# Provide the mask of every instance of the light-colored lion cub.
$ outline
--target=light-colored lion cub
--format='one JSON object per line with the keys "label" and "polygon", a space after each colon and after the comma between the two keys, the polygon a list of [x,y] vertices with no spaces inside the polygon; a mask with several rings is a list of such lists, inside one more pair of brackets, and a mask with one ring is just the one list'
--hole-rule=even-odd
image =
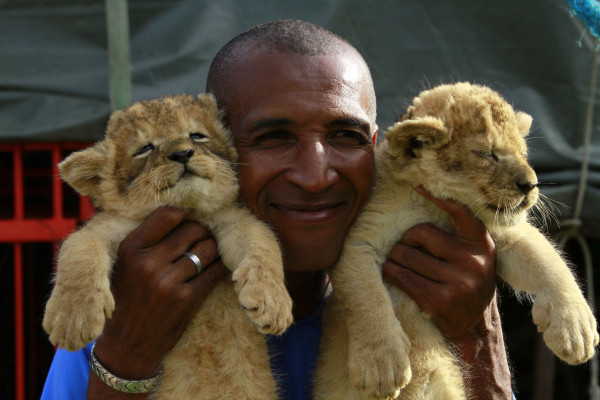
{"label": "light-colored lion cub", "polygon": [[353,399],[399,395],[403,399],[462,399],[466,397],[460,367],[435,325],[406,294],[382,281],[380,268],[391,248],[411,226],[429,221],[449,231],[454,228],[443,211],[414,191],[413,187],[421,185],[435,197],[454,199],[468,206],[485,225],[497,244],[497,272],[502,279],[516,290],[535,296],[533,319],[548,346],[561,358],[571,364],[582,363],[591,357],[598,342],[596,321],[569,268],[553,245],[527,221],[527,212],[538,200],[537,176],[527,162],[526,136],[531,126],[531,116],[516,111],[495,92],[488,88],[467,83],[444,85],[420,93],[402,120],[388,129],[386,139],[378,148],[376,154],[377,169],[376,184],[373,195],[348,236],[341,259],[331,272],[334,292],[323,341],[317,376],[316,391],[322,399]]}
{"label": "light-colored lion cub", "polygon": [[[159,397],[176,399],[187,398],[277,398],[264,341],[254,326],[264,333],[281,334],[292,323],[292,303],[285,286],[280,248],[272,231],[238,202],[238,184],[234,167],[237,160],[230,133],[221,122],[221,114],[212,95],[203,94],[196,97],[182,95],[141,102],[113,114],[110,118],[105,139],[92,147],[72,154],[59,165],[62,178],[80,193],[89,196],[99,211],[85,226],[68,237],[60,248],[55,287],[47,304],[43,323],[52,343],[70,350],[81,348],[101,334],[106,318],[110,318],[115,306],[110,287],[110,277],[119,244],[155,208],[166,205],[193,210],[191,217],[207,226],[215,236],[223,263],[233,271],[232,282],[221,283],[209,297],[163,365],[164,370]],[[190,269],[195,266],[189,259]]]}

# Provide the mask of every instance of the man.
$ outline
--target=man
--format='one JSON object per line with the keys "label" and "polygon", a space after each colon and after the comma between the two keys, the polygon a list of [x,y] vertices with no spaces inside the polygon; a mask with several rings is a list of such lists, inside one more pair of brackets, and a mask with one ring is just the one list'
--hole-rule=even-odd
{"label": "man", "polygon": [[[238,151],[241,198],[254,213],[275,229],[283,248],[286,283],[294,304],[295,325],[281,338],[269,338],[270,349],[273,368],[281,377],[279,385],[286,398],[309,398],[312,367],[317,354],[323,300],[328,286],[327,269],[334,265],[340,253],[346,233],[369,196],[374,177],[373,149],[377,134],[375,96],[369,69],[359,53],[347,42],[323,29],[300,21],[281,21],[254,28],[230,41],[215,58],[208,75],[207,90],[214,93],[224,111]],[[217,255],[217,245],[203,226],[185,220],[185,212],[167,208],[156,211],[121,244],[112,281],[117,309],[96,344],[95,356],[110,373],[128,380],[142,380],[154,376],[164,355],[175,345],[187,323],[220,279],[229,279]],[[466,383],[476,398],[511,398],[510,379],[495,300],[495,247],[482,225],[462,206],[433,199],[450,214],[458,233],[453,236],[427,224],[411,229],[393,250],[383,269],[385,279],[409,293],[456,346],[463,361],[471,367],[472,374]],[[88,399],[129,399],[147,396],[126,394],[110,388],[86,367],[90,349],[77,353],[58,352],[47,383],[48,398],[71,369],[76,371],[75,383],[64,384],[83,390],[89,377],[87,392]],[[206,268],[189,282],[180,278],[192,263],[182,255],[186,250],[196,255]]]}

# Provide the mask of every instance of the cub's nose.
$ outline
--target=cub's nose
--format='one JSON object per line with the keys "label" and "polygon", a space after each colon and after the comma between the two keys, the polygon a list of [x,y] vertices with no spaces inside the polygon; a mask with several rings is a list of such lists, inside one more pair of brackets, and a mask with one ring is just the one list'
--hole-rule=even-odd
{"label": "cub's nose", "polygon": [[184,164],[186,164],[194,154],[194,150],[192,149],[188,149],[184,150],[176,151],[172,153],[168,156],[170,160]]}
{"label": "cub's nose", "polygon": [[519,182],[518,181],[517,186],[521,192],[525,195],[526,195],[534,189],[534,188],[538,185],[530,182]]}

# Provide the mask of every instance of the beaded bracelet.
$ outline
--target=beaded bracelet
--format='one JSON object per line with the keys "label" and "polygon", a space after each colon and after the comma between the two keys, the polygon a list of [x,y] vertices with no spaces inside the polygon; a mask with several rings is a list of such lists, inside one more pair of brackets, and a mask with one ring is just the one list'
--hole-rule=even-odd
{"label": "beaded bracelet", "polygon": [[115,390],[125,393],[135,394],[148,393],[157,387],[160,379],[161,370],[153,377],[149,379],[139,380],[128,380],[117,377],[108,371],[97,359],[94,354],[95,342],[92,347],[89,362],[91,370],[97,375],[100,380]]}

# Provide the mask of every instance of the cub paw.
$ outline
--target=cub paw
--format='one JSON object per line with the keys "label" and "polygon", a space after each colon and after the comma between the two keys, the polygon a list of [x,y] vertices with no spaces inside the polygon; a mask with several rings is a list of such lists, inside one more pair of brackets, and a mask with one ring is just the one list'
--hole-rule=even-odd
{"label": "cub paw", "polygon": [[369,398],[388,399],[394,399],[398,397],[401,390],[410,382],[412,375],[409,356],[411,345],[410,341],[398,322],[394,320],[395,328],[386,330],[383,337],[379,334],[369,337],[369,340],[358,340],[349,346],[349,372],[351,383]]}
{"label": "cub paw", "polygon": [[80,288],[72,289],[62,287],[57,285],[54,290],[46,306],[43,324],[44,329],[49,335],[50,342],[59,347],[72,351],[80,349],[101,335],[106,318],[110,318],[115,306],[114,299],[110,290],[101,288],[85,289]]}
{"label": "cub paw", "polygon": [[543,298],[536,299],[532,311],[532,315],[539,332],[543,332],[543,338],[548,347],[560,358],[570,364],[577,364],[585,362],[592,357],[599,340],[595,317],[583,297],[578,301],[569,300],[557,301],[549,301]]}
{"label": "cub paw", "polygon": [[261,333],[270,334],[282,334],[289,326],[293,322],[292,311],[292,301],[282,279],[279,280],[258,268],[238,268],[233,274],[234,287],[238,295],[239,302],[246,313]]}

